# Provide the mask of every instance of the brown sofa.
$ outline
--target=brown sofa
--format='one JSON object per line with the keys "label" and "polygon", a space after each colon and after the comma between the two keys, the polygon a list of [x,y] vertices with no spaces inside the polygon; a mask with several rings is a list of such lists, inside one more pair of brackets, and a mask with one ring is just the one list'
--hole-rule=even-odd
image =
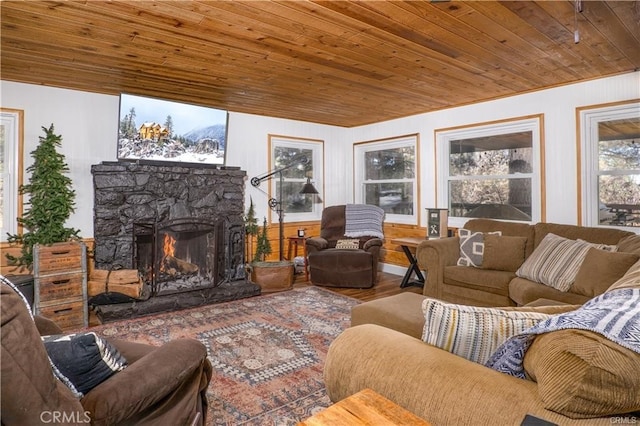
{"label": "brown sofa", "polygon": [[[331,345],[327,355],[324,371],[325,384],[331,401],[337,402],[365,388],[370,388],[435,425],[522,425],[527,415],[559,425],[608,425],[616,423],[636,423],[640,417],[640,354],[620,346],[595,333],[572,329],[551,332],[537,336],[524,357],[524,366],[528,376],[526,380],[507,375],[425,343],[421,339],[425,318],[421,308],[425,296],[409,292],[356,305],[352,310],[351,327],[343,332]],[[640,288],[640,261],[610,288]],[[577,309],[575,305],[499,308],[503,310],[533,311],[555,314]]]}
{"label": "brown sofa", "polygon": [[[546,299],[571,304],[583,304],[591,297],[571,291],[563,292],[549,286],[518,277],[515,272],[525,259],[529,257],[547,234],[551,233],[574,240],[581,239],[591,243],[618,245],[618,251],[640,254],[640,237],[633,233],[615,229],[586,227],[548,223],[538,223],[533,225],[513,222],[505,222],[488,219],[471,219],[463,227],[474,232],[491,232],[500,231],[503,236],[524,238],[524,254],[501,244],[490,253],[502,264],[509,264],[514,266],[502,268],[507,270],[486,269],[469,266],[457,266],[457,261],[460,256],[460,237],[426,240],[417,247],[416,256],[420,270],[426,270],[426,280],[423,290],[424,295],[451,302],[479,306],[505,306],[524,305],[539,299]],[[489,247],[485,247],[485,255],[489,255]]]}
{"label": "brown sofa", "polygon": [[50,320],[37,316],[32,319],[29,312],[20,297],[9,285],[2,283],[1,288],[1,421],[3,425],[74,424],[86,424],[89,419],[93,425],[204,425],[207,406],[206,392],[211,376],[211,368],[204,345],[193,339],[183,339],[171,341],[160,347],[118,340],[108,340],[126,359],[129,365],[89,391],[80,399],[74,396],[70,389],[54,377],[41,336],[45,335],[62,334],[60,328]]}

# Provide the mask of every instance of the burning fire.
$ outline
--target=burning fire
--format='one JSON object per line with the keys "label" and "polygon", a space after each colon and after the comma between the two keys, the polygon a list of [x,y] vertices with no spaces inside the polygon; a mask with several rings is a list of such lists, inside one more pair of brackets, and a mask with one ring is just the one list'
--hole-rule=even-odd
{"label": "burning fire", "polygon": [[189,274],[198,273],[199,267],[187,260],[179,259],[175,257],[176,251],[176,239],[168,234],[164,234],[163,245],[163,257],[160,266],[160,271],[170,275],[185,274]]}
{"label": "burning fire", "polygon": [[176,239],[171,236],[172,235],[166,234],[164,235],[163,248],[163,253],[165,258],[169,256],[174,256],[175,254],[175,247]]}
{"label": "burning fire", "polygon": [[173,258],[175,254],[175,249],[176,239],[172,237],[172,236],[168,234],[164,234],[163,247],[163,255],[162,260],[160,264],[160,271],[171,274],[176,273],[168,264],[168,259]]}

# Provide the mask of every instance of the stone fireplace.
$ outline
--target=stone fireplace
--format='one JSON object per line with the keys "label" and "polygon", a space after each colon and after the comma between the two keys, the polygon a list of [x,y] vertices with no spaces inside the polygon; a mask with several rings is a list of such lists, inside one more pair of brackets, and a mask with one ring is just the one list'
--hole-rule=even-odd
{"label": "stone fireplace", "polygon": [[145,284],[151,290],[148,300],[97,306],[96,313],[102,321],[131,317],[248,297],[260,294],[260,287],[248,280],[244,267],[244,188],[246,173],[238,169],[220,169],[197,166],[162,164],[141,164],[130,162],[105,162],[92,166],[94,185],[94,260],[96,270],[137,269]]}

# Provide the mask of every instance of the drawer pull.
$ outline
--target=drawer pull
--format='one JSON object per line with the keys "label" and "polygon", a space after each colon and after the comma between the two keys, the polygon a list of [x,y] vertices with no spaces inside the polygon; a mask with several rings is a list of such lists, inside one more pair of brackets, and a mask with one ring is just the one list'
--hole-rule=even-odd
{"label": "drawer pull", "polygon": [[54,310],[54,313],[57,314],[70,311],[73,309],[71,308],[63,308],[65,309]]}
{"label": "drawer pull", "polygon": [[65,284],[71,281],[70,279],[63,279],[65,280],[60,280],[52,281],[52,284],[56,285]]}

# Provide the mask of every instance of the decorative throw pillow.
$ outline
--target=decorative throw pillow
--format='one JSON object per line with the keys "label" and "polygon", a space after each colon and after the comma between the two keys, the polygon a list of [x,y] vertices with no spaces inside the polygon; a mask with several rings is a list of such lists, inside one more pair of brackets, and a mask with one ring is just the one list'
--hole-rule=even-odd
{"label": "decorative throw pillow", "polygon": [[516,272],[516,276],[550,286],[560,291],[566,292],[570,289],[589,249],[594,248],[606,250],[615,250],[615,246],[610,246],[590,243],[583,240],[573,240],[549,233],[543,239],[533,252]]}
{"label": "decorative throw pillow", "polygon": [[618,250],[617,245],[612,245],[595,243],[591,243],[587,241],[581,239],[577,239],[578,242],[589,244],[592,247],[609,252],[617,252]]}
{"label": "decorative throw pillow", "polygon": [[640,358],[636,352],[618,345],[598,333],[584,330],[568,329],[538,335],[524,357],[524,368],[528,375],[538,383],[538,391],[545,408],[559,413],[571,418],[585,418],[621,415],[638,410],[640,398]]}
{"label": "decorative throw pillow", "polygon": [[341,239],[337,241],[335,248],[338,249],[359,249],[359,240],[357,239]]}
{"label": "decorative throw pillow", "polygon": [[[457,262],[457,266],[466,266],[479,267],[482,265],[484,249],[484,233],[480,232],[474,232],[463,228],[458,231],[460,242],[460,256]],[[487,233],[489,234],[501,235],[501,231]]]}
{"label": "decorative throw pillow", "polygon": [[511,337],[521,333],[539,322],[550,317],[551,315],[535,312],[506,311],[496,308],[486,308],[452,304],[433,299],[424,299],[422,306],[426,321],[423,329],[422,340],[431,345],[435,346],[472,361],[484,364],[500,345]]}
{"label": "decorative throw pillow", "polygon": [[525,259],[525,249],[527,238],[516,236],[501,236],[488,234],[484,236],[484,254],[481,268],[486,269],[515,272],[521,266]]}
{"label": "decorative throw pillow", "polygon": [[575,282],[571,285],[571,291],[575,293],[590,297],[594,297],[603,293],[615,282],[625,274],[633,264],[637,262],[640,256],[632,253],[610,252],[593,248],[590,248],[587,253],[583,262],[576,276]]}
{"label": "decorative throw pillow", "polygon": [[640,235],[633,234],[635,235],[630,235],[623,238],[618,242],[617,247],[617,251],[621,252],[634,253],[640,255]]}
{"label": "decorative throw pillow", "polygon": [[123,370],[128,363],[118,350],[93,332],[64,335],[43,336],[42,339],[48,354],[54,366],[54,372],[58,378],[72,390],[76,396],[81,397],[116,372]]}
{"label": "decorative throw pillow", "polygon": [[607,292],[615,289],[628,288],[636,288],[640,287],[640,261],[638,261],[628,269],[626,273],[619,279],[615,282],[606,290]]}

